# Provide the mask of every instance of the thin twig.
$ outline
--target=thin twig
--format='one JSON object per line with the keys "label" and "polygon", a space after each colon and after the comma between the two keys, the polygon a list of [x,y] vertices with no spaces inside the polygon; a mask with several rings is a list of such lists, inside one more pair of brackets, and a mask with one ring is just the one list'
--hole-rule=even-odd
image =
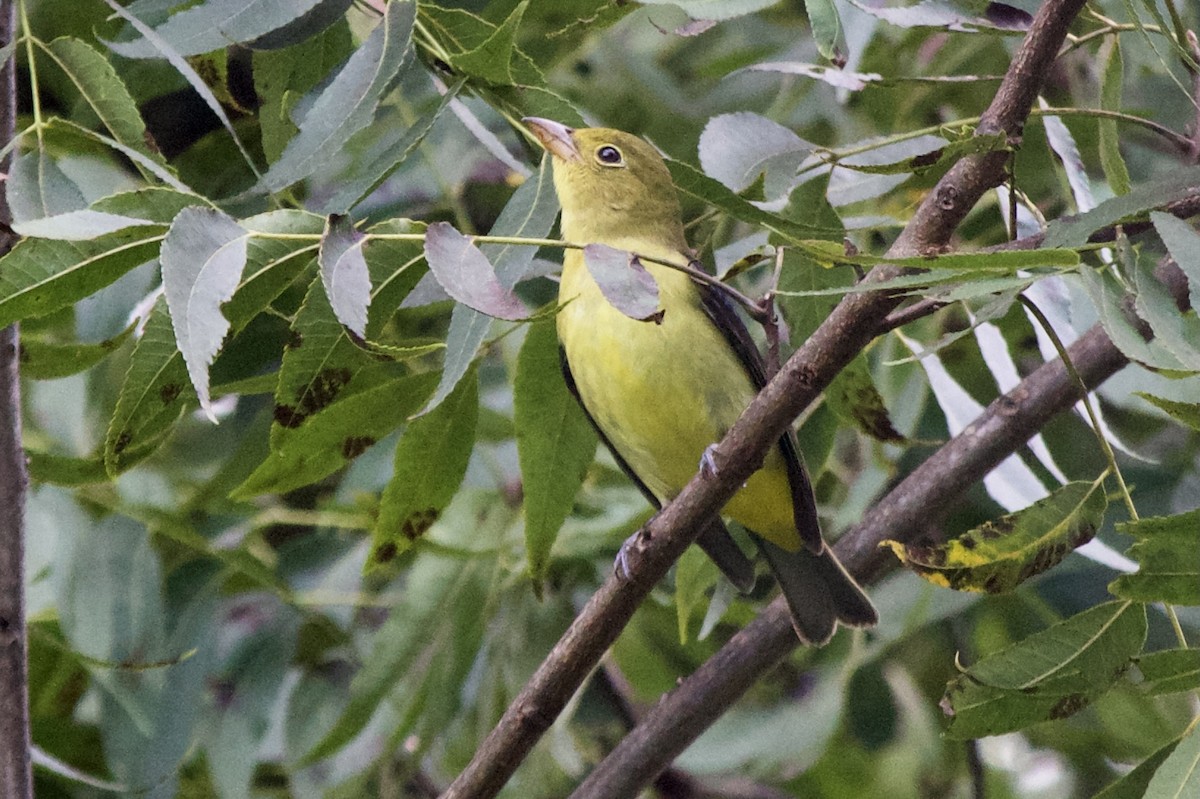
{"label": "thin twig", "polygon": [[[22,435],[19,365],[19,331],[15,323],[0,331],[0,795],[8,799],[27,799],[32,796],[31,747],[28,694],[27,633],[25,614],[24,513],[28,481]],[[17,113],[16,65],[12,55],[0,67],[0,141],[13,141]],[[12,217],[5,183],[0,189],[0,255],[9,252],[16,239],[10,228]],[[0,0],[0,45],[11,43],[17,33],[14,0]],[[0,173],[9,174],[11,155],[6,153],[0,163]]]}
{"label": "thin twig", "polygon": [[878,332],[882,334],[894,330],[912,322],[930,315],[945,307],[946,302],[929,298],[925,298],[890,313],[881,323]]}

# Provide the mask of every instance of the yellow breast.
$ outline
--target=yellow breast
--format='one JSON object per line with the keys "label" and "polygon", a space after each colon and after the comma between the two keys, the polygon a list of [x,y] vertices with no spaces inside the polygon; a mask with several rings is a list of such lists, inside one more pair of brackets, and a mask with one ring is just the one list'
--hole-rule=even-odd
{"label": "yellow breast", "polygon": [[[558,332],[582,402],[609,441],[647,488],[662,502],[673,498],[697,471],[704,448],[720,440],[755,395],[754,385],[729,343],[703,311],[696,285],[685,274],[657,264],[645,264],[659,286],[661,323],[641,322],[627,317],[607,302],[587,269],[580,251],[567,251],[559,296]],[[728,504],[724,513],[788,550],[799,548],[784,460],[778,448],[772,448],[764,466]],[[658,259],[683,259],[680,254],[639,241],[609,242],[609,245]]]}

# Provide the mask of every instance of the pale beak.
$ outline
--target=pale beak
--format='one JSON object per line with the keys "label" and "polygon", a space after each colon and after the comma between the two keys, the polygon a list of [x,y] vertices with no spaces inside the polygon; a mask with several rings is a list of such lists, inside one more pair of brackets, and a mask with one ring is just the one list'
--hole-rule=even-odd
{"label": "pale beak", "polygon": [[574,130],[558,122],[547,119],[535,117],[526,117],[521,119],[535,135],[543,147],[558,159],[568,162],[577,162],[582,160],[578,149],[572,137]]}

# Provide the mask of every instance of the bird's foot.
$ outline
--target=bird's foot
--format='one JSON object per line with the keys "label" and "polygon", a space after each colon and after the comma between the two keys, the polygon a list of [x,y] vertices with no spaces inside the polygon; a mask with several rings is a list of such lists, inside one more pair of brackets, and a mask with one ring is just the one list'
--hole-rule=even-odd
{"label": "bird's foot", "polygon": [[717,444],[713,443],[706,447],[700,459],[699,467],[701,475],[706,478],[716,478],[720,471],[716,462],[715,456]]}
{"label": "bird's foot", "polygon": [[630,581],[632,577],[632,565],[634,560],[639,557],[651,538],[648,522],[640,528],[623,542],[614,561],[614,574],[623,581]]}

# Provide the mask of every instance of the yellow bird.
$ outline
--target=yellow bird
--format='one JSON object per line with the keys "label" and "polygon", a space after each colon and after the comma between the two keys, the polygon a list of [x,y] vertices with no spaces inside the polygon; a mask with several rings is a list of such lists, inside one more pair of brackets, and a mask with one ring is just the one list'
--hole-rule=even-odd
{"label": "yellow bird", "polygon": [[[617,460],[656,508],[669,501],[691,480],[710,446],[721,439],[766,382],[763,361],[747,330],[723,293],[667,266],[643,262],[659,289],[659,313],[651,321],[635,321],[607,301],[578,250],[568,250],[564,257],[557,322],[567,382]],[[651,259],[684,265],[692,261],[684,234],[676,189],[660,154],[643,139],[612,129],[573,129],[545,118],[524,119],[553,159],[554,183],[561,207],[562,238],[574,244],[601,244]],[[795,630],[802,641],[818,646],[830,640],[838,622],[856,628],[877,623],[876,609],[822,540],[812,489],[791,430],[722,511],[751,531],[787,598]],[[698,536],[698,542],[741,590],[753,585],[753,568],[717,518]]]}

